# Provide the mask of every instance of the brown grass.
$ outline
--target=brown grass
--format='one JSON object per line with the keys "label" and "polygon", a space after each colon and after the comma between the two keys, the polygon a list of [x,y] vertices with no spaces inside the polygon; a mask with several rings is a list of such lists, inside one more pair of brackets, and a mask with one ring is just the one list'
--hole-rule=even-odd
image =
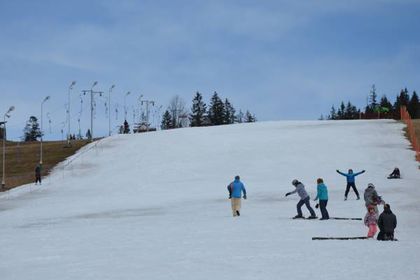
{"label": "brown grass", "polygon": [[[35,178],[35,168],[40,160],[40,142],[7,142],[6,147],[5,174],[6,172],[5,182],[5,186],[2,191],[10,189],[23,184],[34,182]],[[73,140],[71,146],[67,147],[66,142],[60,141],[55,141],[43,142],[43,161],[42,176],[47,175],[55,165],[62,161],[76,152],[76,151],[89,142],[86,140]],[[2,166],[0,166],[0,178],[3,178]],[[2,139],[0,143],[2,146]]]}

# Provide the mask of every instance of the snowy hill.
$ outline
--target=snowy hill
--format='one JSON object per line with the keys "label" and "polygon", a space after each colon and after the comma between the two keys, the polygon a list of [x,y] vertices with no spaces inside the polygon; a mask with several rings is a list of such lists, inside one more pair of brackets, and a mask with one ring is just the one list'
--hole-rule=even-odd
{"label": "snowy hill", "polygon": [[[144,134],[112,136],[86,147],[59,167],[39,186],[27,185],[0,196],[0,275],[2,280],[17,279],[258,279],[420,279],[420,222],[420,172],[408,142],[403,136],[403,125],[392,120],[370,121],[270,122],[203,128],[191,128]],[[312,236],[365,236],[368,230],[361,221],[315,220],[291,220],[296,213],[297,195],[284,197],[285,193],[294,189],[290,182],[296,178],[302,181],[313,198],[316,191],[316,178],[322,177],[329,189],[330,197],[328,208],[331,216],[348,217],[364,217],[364,200],[356,200],[353,191],[344,202],[345,178],[336,173],[336,168],[345,171],[349,168],[359,171],[365,169],[366,173],[355,178],[361,194],[369,182],[375,184],[379,193],[391,206],[398,219],[396,235],[398,242],[380,242],[372,240],[338,241],[311,241]],[[248,191],[248,200],[242,202],[242,217],[232,218],[226,186],[238,173]],[[396,165],[402,172],[403,180],[386,180],[387,176]]]}

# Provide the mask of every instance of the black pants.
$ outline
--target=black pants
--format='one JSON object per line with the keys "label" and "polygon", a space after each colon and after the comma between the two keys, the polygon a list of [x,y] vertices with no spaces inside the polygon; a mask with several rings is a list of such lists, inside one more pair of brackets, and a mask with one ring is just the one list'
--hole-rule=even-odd
{"label": "black pants", "polygon": [[36,182],[34,183],[38,183],[38,181],[41,185],[41,175],[36,175]]}
{"label": "black pants", "polygon": [[350,183],[347,183],[347,185],[345,193],[345,195],[346,199],[350,190],[350,187],[352,187],[352,188],[355,193],[358,199],[360,197],[359,194],[359,193],[356,187],[354,182]]}
{"label": "black pants", "polygon": [[319,200],[319,204],[321,213],[323,219],[329,219],[329,214],[326,208],[328,201],[329,200]]}
{"label": "black pants", "polygon": [[316,216],[316,215],[313,209],[310,205],[310,198],[309,196],[304,199],[302,199],[298,202],[297,207],[297,212],[299,216],[302,216],[302,212],[301,207],[305,204],[311,215],[312,216]]}
{"label": "black pants", "polygon": [[385,232],[381,231],[378,233],[377,240],[385,241],[394,240],[394,232]]}

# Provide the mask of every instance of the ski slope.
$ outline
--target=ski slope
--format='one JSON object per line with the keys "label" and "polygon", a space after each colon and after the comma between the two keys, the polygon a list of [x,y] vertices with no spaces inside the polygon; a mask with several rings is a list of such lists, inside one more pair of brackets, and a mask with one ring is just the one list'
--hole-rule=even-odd
{"label": "ski slope", "polygon": [[[56,168],[50,176],[44,179],[42,186],[27,185],[0,195],[0,280],[40,279],[195,279],[352,279],[420,279],[420,171],[402,131],[404,125],[390,120],[374,121],[307,121],[269,122],[202,128],[191,128],[132,135],[116,135],[87,146]],[[336,169],[346,172],[348,168],[358,171],[365,169],[366,173],[356,177],[356,184],[362,195],[368,183],[374,183],[378,192],[398,217],[397,242],[381,242],[374,240],[328,241],[311,241],[312,236],[365,236],[368,230],[361,221],[331,220],[291,220],[296,213],[297,194],[284,198],[285,193],[294,189],[290,182],[296,178],[303,182],[313,199],[316,192],[316,178],[322,177],[329,189],[329,216],[348,217],[364,217],[364,200],[357,200],[351,190],[348,201],[343,201],[346,178],[336,173]],[[226,186],[236,175],[240,175],[247,189],[249,199],[242,202],[241,217],[232,218]],[[397,165],[404,176],[402,180],[386,180],[387,176]],[[303,213],[309,215],[304,206]]]}

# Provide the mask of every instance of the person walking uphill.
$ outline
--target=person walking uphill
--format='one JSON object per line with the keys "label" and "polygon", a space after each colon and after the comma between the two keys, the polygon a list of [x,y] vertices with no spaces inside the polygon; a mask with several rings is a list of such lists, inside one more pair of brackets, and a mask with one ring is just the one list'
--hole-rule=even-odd
{"label": "person walking uphill", "polygon": [[347,174],[345,173],[343,173],[338,170],[336,170],[336,172],[343,176],[345,176],[347,180],[347,184],[345,193],[345,197],[344,200],[347,200],[348,192],[349,194],[350,187],[352,188],[356,195],[358,200],[360,199],[360,196],[355,184],[355,177],[365,172],[365,170],[362,170],[362,171],[354,174],[352,169],[349,169]]}
{"label": "person walking uphill", "polygon": [[321,216],[320,220],[328,220],[329,218],[329,214],[326,208],[328,201],[328,192],[327,187],[324,183],[322,178],[318,178],[317,181],[317,195],[315,199],[313,200],[315,201],[319,199],[319,205],[322,217]]}
{"label": "person walking uphill", "polygon": [[304,185],[296,179],[292,180],[292,185],[294,185],[296,189],[294,191],[286,193],[285,195],[286,197],[297,192],[300,198],[300,200],[297,205],[297,212],[298,214],[293,219],[304,218],[302,212],[301,207],[305,204],[311,215],[308,219],[315,219],[317,218],[315,213],[313,209],[310,205],[310,198],[308,194],[305,189]]}
{"label": "person walking uphill", "polygon": [[240,177],[236,175],[234,181],[229,184],[227,188],[229,193],[229,199],[231,199],[231,204],[233,216],[240,216],[241,200],[241,195],[243,192],[243,198],[247,200],[246,190],[244,184],[240,181]]}
{"label": "person walking uphill", "polygon": [[41,164],[37,164],[36,168],[35,169],[35,183],[36,185],[39,181],[39,184],[41,184]]}

